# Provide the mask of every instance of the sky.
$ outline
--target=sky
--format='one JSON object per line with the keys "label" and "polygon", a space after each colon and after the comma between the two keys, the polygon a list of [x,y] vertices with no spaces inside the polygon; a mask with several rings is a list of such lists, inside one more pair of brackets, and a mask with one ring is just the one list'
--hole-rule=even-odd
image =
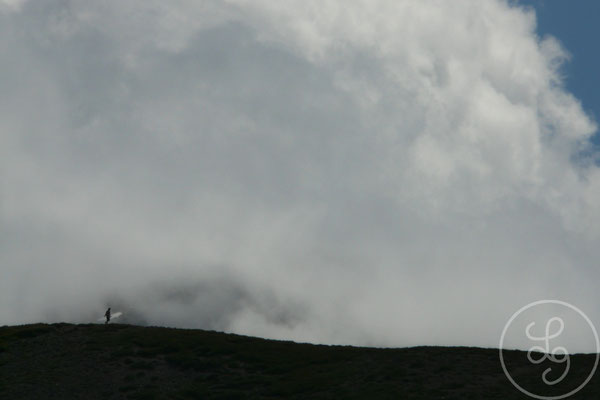
{"label": "sky", "polygon": [[[566,87],[582,104],[585,111],[597,120],[600,113],[600,90],[598,90],[598,72],[600,68],[600,54],[593,50],[596,44],[600,29],[596,23],[596,19],[600,14],[600,4],[595,1],[573,1],[569,2],[542,0],[519,0],[520,4],[534,8],[537,16],[537,31],[540,36],[552,35],[559,40],[569,55],[569,61],[564,64],[563,71]],[[600,144],[600,135],[596,134],[593,139],[595,145]]]}
{"label": "sky", "polygon": [[43,1],[1,0],[0,9],[0,324],[97,321],[107,307],[124,312],[123,322],[223,331],[308,342],[381,346],[442,345],[497,346],[504,325],[515,311],[531,301],[549,298],[571,302],[600,324],[600,300],[597,289],[600,229],[600,171],[594,141],[598,103],[594,77],[595,47],[588,36],[584,44],[556,15],[570,13],[546,2],[539,9],[501,0],[414,1],[404,0],[321,0],[317,1],[219,0]]}

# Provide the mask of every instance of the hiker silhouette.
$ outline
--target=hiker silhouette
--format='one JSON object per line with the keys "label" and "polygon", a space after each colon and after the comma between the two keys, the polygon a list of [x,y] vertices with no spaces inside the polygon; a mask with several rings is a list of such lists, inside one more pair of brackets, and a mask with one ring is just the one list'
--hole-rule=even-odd
{"label": "hiker silhouette", "polygon": [[111,316],[111,308],[109,307],[105,314],[106,320],[105,324],[108,324],[109,320],[110,322]]}

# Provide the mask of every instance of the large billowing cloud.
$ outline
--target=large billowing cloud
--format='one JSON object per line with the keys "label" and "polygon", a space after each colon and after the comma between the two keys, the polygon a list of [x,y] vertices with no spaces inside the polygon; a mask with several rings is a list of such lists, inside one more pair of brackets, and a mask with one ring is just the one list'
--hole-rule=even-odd
{"label": "large billowing cloud", "polygon": [[597,290],[600,229],[600,174],[588,142],[597,127],[564,88],[560,68],[568,56],[555,39],[537,37],[535,13],[503,1],[304,0],[138,1],[2,1],[0,10],[0,324],[58,320],[89,321],[108,304],[126,310],[131,322],[218,329],[263,336],[319,342],[385,345],[460,344],[495,346],[507,317],[524,304],[544,297],[571,301],[600,321]]}

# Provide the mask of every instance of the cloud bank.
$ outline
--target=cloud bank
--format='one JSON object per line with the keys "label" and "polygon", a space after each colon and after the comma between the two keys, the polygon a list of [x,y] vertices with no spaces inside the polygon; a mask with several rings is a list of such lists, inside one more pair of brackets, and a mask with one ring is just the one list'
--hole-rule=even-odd
{"label": "cloud bank", "polygon": [[556,39],[537,37],[534,11],[500,0],[416,1],[320,1],[212,0],[71,2],[56,0],[44,2],[3,1],[0,9],[0,324],[44,321],[92,322],[108,305],[125,310],[130,322],[223,330],[253,335],[315,342],[389,346],[436,344],[496,346],[505,321],[522,305],[543,297],[571,301],[600,323],[597,289],[600,228],[600,172],[589,140],[597,127],[563,85],[561,66],[569,57]]}

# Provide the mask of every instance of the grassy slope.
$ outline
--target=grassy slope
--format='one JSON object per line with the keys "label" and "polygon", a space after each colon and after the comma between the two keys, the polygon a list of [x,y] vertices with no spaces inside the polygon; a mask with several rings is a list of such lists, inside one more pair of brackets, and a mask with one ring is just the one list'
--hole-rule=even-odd
{"label": "grassy slope", "polygon": [[[164,398],[249,399],[307,398],[322,399],[521,399],[526,397],[511,386],[504,375],[498,360],[498,351],[493,349],[426,347],[395,349],[381,349],[340,346],[327,346],[268,340],[209,331],[114,325],[37,324],[24,326],[0,328],[0,399],[54,398],[59,399],[160,399]],[[541,372],[526,362],[524,352],[510,352],[508,359],[520,380],[536,387]],[[573,399],[600,398],[600,379],[595,379]],[[572,358],[572,375],[577,381],[577,368],[594,360],[593,356],[579,355]]]}

